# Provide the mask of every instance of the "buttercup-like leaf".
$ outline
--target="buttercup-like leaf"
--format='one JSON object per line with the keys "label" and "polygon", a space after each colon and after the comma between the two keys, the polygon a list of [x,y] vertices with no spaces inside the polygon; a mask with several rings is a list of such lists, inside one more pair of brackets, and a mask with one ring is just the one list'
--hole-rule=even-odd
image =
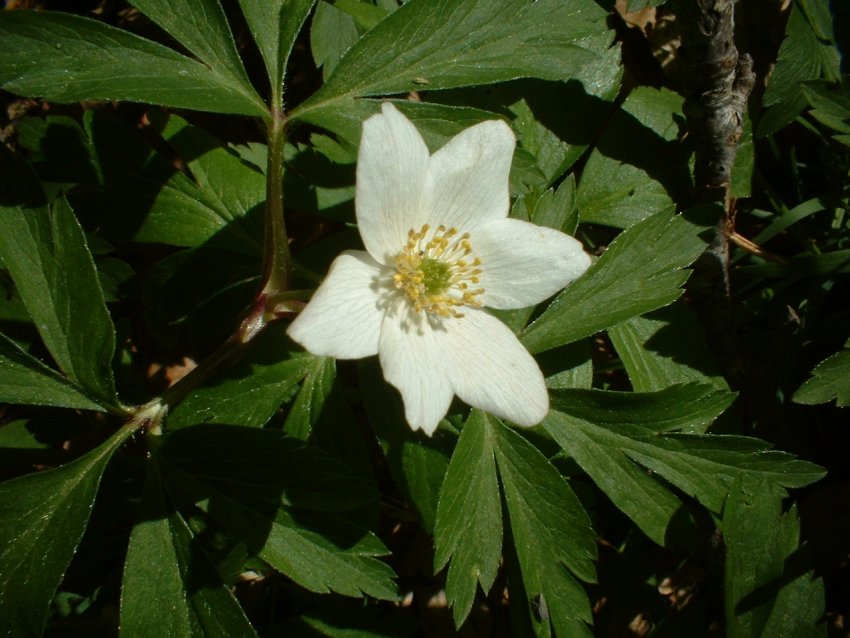
{"label": "buttercup-like leaf", "polygon": [[[425,87],[436,89],[491,83],[524,77],[563,80],[579,77],[583,69],[592,65],[608,49],[611,39],[604,22],[604,11],[596,5],[572,0],[539,0],[533,3],[522,0],[471,0],[461,3],[451,0],[411,0],[387,17],[358,41],[342,59],[327,83],[311,98],[292,113],[298,118],[310,111],[348,97],[404,93]],[[407,43],[401,50],[398,45],[399,41]],[[515,55],[521,48],[523,56]]]}
{"label": "buttercup-like leaf", "polygon": [[595,583],[595,569],[592,562],[596,556],[595,536],[589,519],[580,502],[564,479],[539,450],[515,432],[497,422],[490,421],[500,479],[508,511],[515,550],[518,558],[528,605],[544,605],[557,636],[588,635],[592,615],[587,595],[577,579]]}
{"label": "buttercup-like leaf", "polygon": [[95,99],[133,101],[188,109],[268,117],[266,107],[254,92],[247,93],[245,87],[197,62],[161,45],[99,22],[69,14],[18,10],[0,12],[0,87],[18,94],[39,96],[55,102],[72,102]]}
{"label": "buttercup-like leaf", "polygon": [[[307,589],[321,593],[333,591],[357,598],[365,594],[382,599],[393,599],[397,596],[392,570],[377,558],[388,552],[373,533],[345,517],[344,512],[373,501],[376,494],[342,465],[321,451],[272,430],[219,426],[198,426],[179,430],[166,439],[161,449],[165,472],[171,482],[271,565]],[[245,473],[243,458],[252,458],[251,472]]]}
{"label": "buttercup-like leaf", "polygon": [[521,337],[523,344],[532,352],[539,352],[572,342],[630,318],[670,304],[681,295],[681,288],[690,273],[683,269],[701,254],[706,245],[701,235],[705,228],[689,221],[681,215],[672,217],[667,213],[659,213],[630,227],[615,239],[604,253],[581,278],[558,295],[541,316],[529,325]]}
{"label": "buttercup-like leaf", "polygon": [[0,403],[44,405],[101,411],[105,408],[87,396],[84,391],[41,362],[20,349],[16,344],[0,333]]}
{"label": "buttercup-like leaf", "polygon": [[196,637],[253,638],[256,634],[230,589],[224,585],[184,519],[171,502],[164,488],[157,465],[154,461],[149,467],[147,481],[138,520],[132,531],[124,567],[121,602],[121,636],[127,638],[144,638],[151,635]]}
{"label": "buttercup-like leaf", "polygon": [[3,146],[0,150],[0,172],[4,177],[0,182],[0,257],[11,275],[18,292],[45,344],[62,371],[72,380],[104,405],[117,405],[111,366],[115,345],[114,330],[83,231],[67,203],[61,199],[48,206],[40,186],[28,167]]}
{"label": "buttercup-like leaf", "polygon": [[[656,411],[666,415],[658,423],[628,422],[628,406],[635,398],[633,393],[570,390],[554,391],[552,397],[553,410],[545,422],[546,428],[566,451],[572,450],[574,436],[587,437],[610,450],[617,449],[627,459],[656,473],[713,511],[719,512],[730,487],[736,478],[743,475],[762,476],[784,487],[799,487],[812,483],[823,476],[823,470],[814,464],[795,459],[791,454],[771,450],[768,444],[758,439],[725,435],[695,435],[667,433],[672,418],[683,418],[683,425],[691,419],[701,420],[710,419],[720,405],[711,396],[719,392],[712,387],[703,386],[707,403],[716,406],[707,412],[691,399],[689,403],[679,403],[676,395],[680,393],[692,394],[696,388],[682,387],[655,393]],[[578,415],[572,416],[574,400],[585,393],[613,406],[623,417],[615,424],[609,422],[611,415],[601,410],[586,411],[579,407]],[[626,492],[608,494],[627,513],[635,508],[625,503]],[[602,477],[592,461],[585,469],[596,478]],[[607,481],[598,480],[603,490],[610,485]],[[720,391],[728,403],[730,394]]]}
{"label": "buttercup-like leaf", "polygon": [[254,91],[245,72],[223,10],[218,0],[181,0],[177,3],[166,0],[131,0],[133,4],[188,49],[211,69],[226,77],[243,89],[246,95],[252,95]]}
{"label": "buttercup-like leaf", "polygon": [[502,544],[502,512],[497,478],[491,427],[482,411],[474,410],[465,425],[451,459],[441,491],[437,511],[434,533],[436,547],[434,559],[435,569],[440,570],[451,559],[447,576],[446,595],[451,605],[456,626],[460,626],[469,614],[479,583],[484,593],[488,592],[496,577]]}
{"label": "buttercup-like leaf", "polygon": [[725,572],[725,597],[727,636],[731,638],[767,638],[773,636],[803,636],[822,637],[827,635],[827,627],[820,617],[824,606],[824,592],[822,580],[814,578],[813,569],[800,569],[805,563],[805,550],[800,550],[800,526],[795,505],[788,512],[782,513],[784,492],[768,481],[749,478],[735,483],[726,501],[722,520],[724,543],[726,549]]}
{"label": "buttercup-like leaf", "polygon": [[26,475],[0,484],[0,565],[4,566],[0,574],[0,627],[16,632],[15,636],[36,636],[41,635],[50,602],[85,530],[103,472],[113,453],[134,431],[126,427],[94,450],[67,465]]}
{"label": "buttercup-like leaf", "polygon": [[845,343],[845,348],[829,357],[815,367],[812,373],[812,378],[806,381],[793,395],[793,400],[798,403],[807,404],[814,404],[825,403],[836,398],[836,404],[841,407],[850,406],[850,347]]}

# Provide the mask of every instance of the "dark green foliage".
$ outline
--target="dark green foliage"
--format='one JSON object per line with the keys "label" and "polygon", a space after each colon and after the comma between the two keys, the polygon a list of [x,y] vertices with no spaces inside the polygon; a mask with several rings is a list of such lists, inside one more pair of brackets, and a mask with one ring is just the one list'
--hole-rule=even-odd
{"label": "dark green foliage", "polygon": [[[637,33],[593,0],[132,0],[129,14],[106,3],[94,14],[0,9],[0,95],[10,119],[0,121],[0,536],[0,632],[4,635],[237,636],[624,635],[635,617],[646,619],[653,636],[707,635],[711,626],[739,638],[829,635],[831,619],[846,616],[846,581],[822,556],[847,556],[840,488],[846,481],[846,408],[849,404],[850,98],[841,66],[839,11],[824,0],[799,0],[764,21],[785,37],[762,66],[776,66],[751,104],[731,181],[737,245],[758,244],[754,252],[732,248],[728,330],[737,349],[732,361],[717,360],[690,270],[711,240],[723,205],[693,206],[692,152],[675,69],[649,87],[641,79],[668,72],[635,53]],[[363,248],[355,224],[356,164],[362,124],[389,100],[415,125],[432,153],[471,125],[498,118],[512,127],[517,142],[510,174],[511,216],[575,235],[594,259],[588,272],[539,306],[494,312],[537,358],[549,388],[551,410],[539,426],[523,430],[455,400],[432,438],[408,428],[399,394],[384,380],[374,356],[356,364],[303,352],[285,331],[342,250]],[[807,499],[826,504],[832,534],[819,534]],[[628,10],[658,7],[659,30],[669,6],[629,1]]]}

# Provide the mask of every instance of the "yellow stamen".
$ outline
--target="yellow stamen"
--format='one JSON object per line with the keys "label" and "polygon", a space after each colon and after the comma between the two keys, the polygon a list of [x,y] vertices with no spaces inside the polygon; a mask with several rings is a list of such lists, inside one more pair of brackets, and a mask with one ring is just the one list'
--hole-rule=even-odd
{"label": "yellow stamen", "polygon": [[432,234],[429,224],[424,224],[419,231],[409,230],[406,244],[401,253],[395,256],[396,272],[393,277],[395,287],[403,292],[417,312],[425,311],[446,318],[450,317],[459,318],[464,315],[456,309],[463,306],[482,307],[480,296],[484,291],[483,287],[471,288],[469,284],[480,284],[481,260],[477,257],[471,257],[473,252],[468,233],[458,234],[458,229],[439,226]]}

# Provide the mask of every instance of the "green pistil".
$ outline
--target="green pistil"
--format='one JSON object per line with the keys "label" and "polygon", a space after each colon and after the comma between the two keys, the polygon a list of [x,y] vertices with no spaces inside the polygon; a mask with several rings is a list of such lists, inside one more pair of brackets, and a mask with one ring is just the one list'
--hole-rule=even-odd
{"label": "green pistil", "polygon": [[437,295],[443,293],[450,287],[451,273],[449,265],[441,261],[430,258],[423,258],[420,264],[420,268],[423,275],[423,283],[426,293],[430,295]]}

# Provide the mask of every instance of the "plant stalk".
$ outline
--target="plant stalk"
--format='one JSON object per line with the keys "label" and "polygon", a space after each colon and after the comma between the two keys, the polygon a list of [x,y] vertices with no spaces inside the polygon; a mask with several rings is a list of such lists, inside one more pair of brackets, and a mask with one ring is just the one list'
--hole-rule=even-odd
{"label": "plant stalk", "polygon": [[268,296],[288,290],[292,266],[292,261],[284,218],[283,203],[283,155],[286,131],[286,119],[280,106],[275,101],[267,132],[268,152],[266,178],[265,231],[261,296]]}

